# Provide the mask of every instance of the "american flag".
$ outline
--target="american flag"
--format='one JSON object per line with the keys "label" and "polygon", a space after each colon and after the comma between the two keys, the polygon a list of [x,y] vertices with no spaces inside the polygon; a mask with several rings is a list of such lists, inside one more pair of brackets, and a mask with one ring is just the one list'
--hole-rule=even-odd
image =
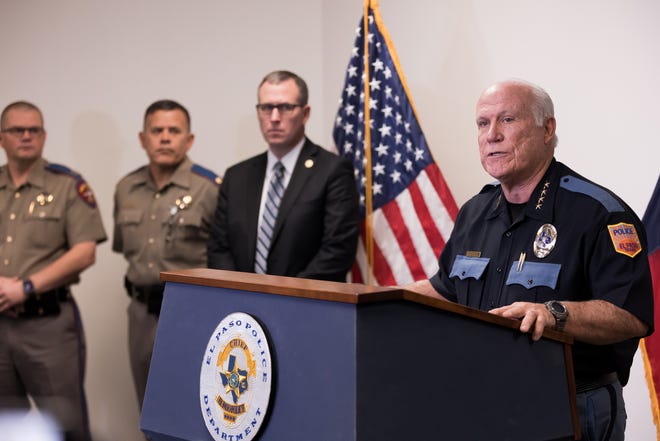
{"label": "american flag", "polygon": [[[372,0],[370,5],[365,6],[368,45],[365,49],[364,16],[356,31],[357,35],[347,70],[339,108],[334,125],[333,136],[338,153],[353,161],[362,217],[362,233],[355,266],[352,275],[354,282],[372,283],[380,285],[402,285],[432,276],[438,269],[438,257],[451,233],[458,210],[455,202],[430,152],[418,121],[394,48],[381,20],[376,1]],[[370,127],[364,126],[367,119]]]}

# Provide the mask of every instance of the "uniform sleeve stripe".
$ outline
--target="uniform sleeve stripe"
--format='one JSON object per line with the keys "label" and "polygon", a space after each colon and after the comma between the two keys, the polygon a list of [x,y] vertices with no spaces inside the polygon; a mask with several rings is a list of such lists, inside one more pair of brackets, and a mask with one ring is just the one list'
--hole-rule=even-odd
{"label": "uniform sleeve stripe", "polygon": [[46,168],[51,171],[58,173],[67,175],[77,180],[78,180],[82,179],[81,175],[77,173],[71,169],[63,165],[54,163],[49,163]]}
{"label": "uniform sleeve stripe", "polygon": [[560,187],[561,187],[570,191],[587,195],[598,201],[610,212],[621,212],[625,211],[623,207],[610,193],[590,182],[582,180],[573,176],[563,176],[560,181]]}
{"label": "uniform sleeve stripe", "polygon": [[221,183],[222,179],[216,174],[212,171],[199,165],[195,164],[192,167],[192,171],[196,174],[206,178],[211,181],[217,185]]}

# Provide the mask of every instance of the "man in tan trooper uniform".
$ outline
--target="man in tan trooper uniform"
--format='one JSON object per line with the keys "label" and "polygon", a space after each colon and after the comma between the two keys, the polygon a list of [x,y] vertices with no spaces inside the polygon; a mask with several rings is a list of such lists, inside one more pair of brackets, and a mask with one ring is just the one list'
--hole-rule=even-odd
{"label": "man in tan trooper uniform", "polygon": [[129,325],[129,349],[132,371],[140,408],[142,407],[163,292],[160,276],[161,271],[200,267],[206,267],[206,245],[211,221],[216,205],[220,179],[216,174],[190,161],[186,154],[193,145],[194,136],[191,132],[189,112],[180,104],[170,100],[159,100],[150,105],[145,112],[143,130],[139,135],[140,141],[148,156],[150,163],[125,176],[117,185],[115,195],[113,250],[124,255],[129,264],[125,279],[126,292],[132,299],[128,309]]}
{"label": "man in tan trooper uniform", "polygon": [[9,409],[30,409],[28,394],[40,409],[54,416],[68,440],[89,440],[90,436],[83,385],[85,361],[84,337],[78,310],[69,289],[70,285],[78,282],[80,273],[95,262],[96,244],[106,240],[102,220],[91,189],[80,175],[63,166],[47,162],[42,156],[46,135],[40,110],[31,103],[20,101],[6,106],[0,118],[0,142],[6,154],[8,164],[0,167],[0,412]]}

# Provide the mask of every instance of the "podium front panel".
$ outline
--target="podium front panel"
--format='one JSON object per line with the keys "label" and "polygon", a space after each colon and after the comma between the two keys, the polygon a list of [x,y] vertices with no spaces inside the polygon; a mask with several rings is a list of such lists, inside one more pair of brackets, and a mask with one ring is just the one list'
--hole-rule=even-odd
{"label": "podium front panel", "polygon": [[[480,318],[461,311],[390,298],[369,302],[334,301],[317,299],[335,285],[322,285],[314,292],[313,281],[300,282],[308,296],[286,295],[283,286],[260,285],[270,293],[176,282],[167,282],[141,420],[141,429],[155,441],[197,440],[212,441],[203,417],[200,402],[200,374],[207,345],[218,324],[231,313],[243,312],[256,319],[268,336],[273,376],[269,410],[256,441],[360,441],[449,439],[456,440],[547,441],[573,435],[565,342],[545,338],[533,343],[531,338],[482,314]],[[259,276],[228,273],[232,283],[245,276],[251,289],[256,289]]]}
{"label": "podium front panel", "polygon": [[232,312],[244,312],[257,319],[268,336],[274,375],[268,417],[261,428],[260,441],[281,440],[332,440],[343,441],[355,439],[355,325],[355,305],[185,284],[167,283],[141,420],[141,429],[155,440],[213,440],[207,429],[201,412],[199,381],[203,355],[212,333],[223,318]]}
{"label": "podium front panel", "polygon": [[535,342],[517,330],[505,328],[486,322],[408,302],[399,301],[361,306],[358,316],[357,440],[411,439],[421,440],[433,435],[438,439],[461,440],[534,441],[562,438],[573,434],[563,348],[562,344],[545,339]]}

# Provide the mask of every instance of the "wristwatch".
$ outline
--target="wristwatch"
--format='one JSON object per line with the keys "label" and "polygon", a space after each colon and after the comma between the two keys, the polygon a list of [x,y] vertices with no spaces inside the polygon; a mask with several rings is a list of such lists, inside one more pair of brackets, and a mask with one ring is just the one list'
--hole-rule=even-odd
{"label": "wristwatch", "polygon": [[555,300],[549,301],[544,303],[544,304],[550,313],[554,316],[555,320],[555,329],[562,332],[565,327],[568,315],[568,311],[564,304],[560,302]]}
{"label": "wristwatch", "polygon": [[33,282],[28,278],[22,281],[23,285],[23,289],[27,299],[33,296],[35,292],[35,288]]}

